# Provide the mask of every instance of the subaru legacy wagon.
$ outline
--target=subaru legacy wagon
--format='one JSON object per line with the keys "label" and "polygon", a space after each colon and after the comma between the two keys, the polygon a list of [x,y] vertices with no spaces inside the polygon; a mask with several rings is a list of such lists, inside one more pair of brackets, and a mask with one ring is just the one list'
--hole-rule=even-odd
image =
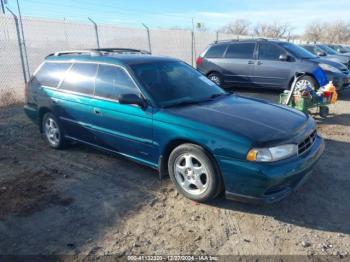
{"label": "subaru legacy wagon", "polygon": [[77,141],[94,147],[121,155],[158,170],[162,176],[169,174],[178,191],[190,199],[197,201],[208,201],[224,191],[228,198],[248,201],[268,203],[276,201],[286,196],[306,180],[324,149],[323,139],[318,135],[314,120],[307,115],[287,107],[252,98],[247,98],[226,92],[186,63],[176,59],[148,55],[122,54],[109,54],[96,52],[72,53],[58,53],[48,56],[32,77],[26,89],[25,112],[37,125],[50,146],[56,149],[63,148],[71,141]]}

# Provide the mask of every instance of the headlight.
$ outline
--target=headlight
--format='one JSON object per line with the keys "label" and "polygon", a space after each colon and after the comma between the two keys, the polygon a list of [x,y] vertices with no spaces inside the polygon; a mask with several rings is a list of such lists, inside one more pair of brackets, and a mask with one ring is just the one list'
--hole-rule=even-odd
{"label": "headlight", "polygon": [[332,72],[337,73],[341,73],[341,70],[337,69],[336,67],[330,66],[331,65],[321,63],[321,64],[318,65],[323,69],[323,70]]}
{"label": "headlight", "polygon": [[281,160],[297,154],[298,150],[298,146],[295,144],[285,144],[287,145],[275,146],[277,147],[263,148],[254,148],[249,151],[247,155],[247,160],[251,161],[262,162],[271,162]]}

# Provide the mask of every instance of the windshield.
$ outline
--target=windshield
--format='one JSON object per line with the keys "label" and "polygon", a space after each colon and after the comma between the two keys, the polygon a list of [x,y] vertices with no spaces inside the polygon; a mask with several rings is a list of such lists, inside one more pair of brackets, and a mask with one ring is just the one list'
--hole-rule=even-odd
{"label": "windshield", "polygon": [[213,98],[217,96],[224,95],[225,93],[221,88],[207,78],[191,67],[183,62],[173,62],[162,62],[156,62],[131,65],[131,67],[135,74],[146,90],[160,107],[167,107],[181,104],[202,102]]}
{"label": "windshield", "polygon": [[337,52],[331,48],[325,45],[319,45],[320,48],[328,54],[333,55],[337,55]]}
{"label": "windshield", "polygon": [[307,50],[301,47],[291,43],[287,43],[281,43],[280,45],[293,55],[298,58],[304,59],[308,59],[317,58],[317,56],[316,56]]}

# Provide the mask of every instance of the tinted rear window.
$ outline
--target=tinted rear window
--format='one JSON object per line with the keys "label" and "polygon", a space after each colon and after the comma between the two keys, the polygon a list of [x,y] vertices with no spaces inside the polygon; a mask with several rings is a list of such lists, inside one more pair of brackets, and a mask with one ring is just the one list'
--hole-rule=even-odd
{"label": "tinted rear window", "polygon": [[208,51],[206,52],[205,57],[208,58],[218,58],[223,57],[225,50],[226,52],[227,45],[215,45],[211,47],[210,47]]}
{"label": "tinted rear window", "polygon": [[91,64],[77,63],[72,66],[72,67],[67,73],[63,82],[60,88],[63,89],[80,93],[92,95],[94,91],[95,79],[97,68],[97,64]]}
{"label": "tinted rear window", "polygon": [[140,94],[138,89],[133,82],[126,72],[122,69],[118,67],[114,66],[100,65],[99,68],[96,80],[95,95],[101,97],[113,99],[118,99],[119,95],[124,94],[129,94],[131,93],[136,94]]}
{"label": "tinted rear window", "polygon": [[64,75],[67,70],[71,65],[72,64],[66,63],[49,63],[47,62],[42,65],[40,69],[37,73],[33,78],[32,80],[32,84],[46,86],[52,87],[56,87],[64,76]]}
{"label": "tinted rear window", "polygon": [[255,47],[255,43],[239,43],[235,44],[231,44],[228,48],[225,57],[228,58],[247,59],[252,59],[253,57]]}

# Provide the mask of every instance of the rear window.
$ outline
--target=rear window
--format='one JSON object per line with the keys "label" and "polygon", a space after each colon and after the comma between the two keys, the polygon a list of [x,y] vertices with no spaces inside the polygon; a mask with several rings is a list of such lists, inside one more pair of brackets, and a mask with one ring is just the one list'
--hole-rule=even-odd
{"label": "rear window", "polygon": [[205,57],[208,58],[218,58],[223,57],[225,50],[226,52],[227,45],[215,45],[211,47],[210,47],[208,51],[206,52]]}
{"label": "rear window", "polygon": [[70,63],[59,63],[45,62],[41,67],[32,80],[32,84],[37,85],[52,87],[56,87],[64,76],[64,75],[67,70],[71,65]]}
{"label": "rear window", "polygon": [[60,88],[66,90],[77,92],[84,94],[92,95],[94,91],[96,73],[97,69],[97,64],[81,63],[77,63],[72,66],[72,67],[67,73],[63,82]]}
{"label": "rear window", "polygon": [[124,70],[118,67],[114,66],[100,65],[99,68],[96,80],[95,95],[101,97],[112,99],[117,99],[122,94],[128,94],[132,93],[135,94],[139,94],[139,91],[131,79]]}
{"label": "rear window", "polygon": [[253,57],[255,47],[255,43],[235,43],[237,44],[232,44],[229,46],[225,56],[227,58],[247,59],[252,59]]}

